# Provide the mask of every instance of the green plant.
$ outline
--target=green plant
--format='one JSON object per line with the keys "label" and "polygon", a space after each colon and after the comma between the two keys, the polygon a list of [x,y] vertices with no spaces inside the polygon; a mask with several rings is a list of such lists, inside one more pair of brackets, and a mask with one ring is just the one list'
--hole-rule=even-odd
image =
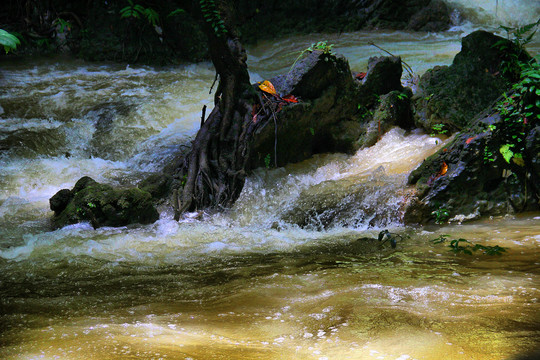
{"label": "green plant", "polygon": [[531,42],[540,25],[540,18],[537,22],[524,25],[520,27],[511,27],[500,25],[499,29],[506,31],[507,39],[514,45],[514,49],[510,49],[507,41],[501,40],[495,43],[492,47],[495,47],[502,51],[506,50],[506,58],[503,62],[503,67],[502,71],[506,74],[509,73],[514,75],[518,75],[520,71],[520,62],[519,58],[525,50],[526,45]]}
{"label": "green plant", "polygon": [[89,208],[96,208],[96,205],[92,202],[88,202],[87,205]]}
{"label": "green plant", "polygon": [[139,4],[134,4],[132,0],[128,0],[129,5],[125,7],[120,10],[120,14],[121,18],[133,18],[137,19],[142,18],[146,18],[149,24],[156,28],[159,23],[159,14],[154,9],[150,7],[146,8]]}
{"label": "green plant", "polygon": [[441,224],[445,223],[449,216],[449,213],[447,209],[443,207],[439,207],[439,208],[433,211],[432,212],[431,214],[435,216],[435,223],[437,224]]}
{"label": "green plant", "polygon": [[360,104],[358,104],[357,108],[359,111],[359,115],[361,120],[363,120],[371,116],[373,116],[374,113],[370,110],[364,105]]}
{"label": "green plant", "polygon": [[507,164],[515,164],[521,167],[525,166],[525,140],[529,130],[536,126],[540,120],[540,64],[537,62],[521,64],[520,81],[513,86],[510,95],[507,94],[495,105],[503,121],[491,127],[493,133],[496,138],[501,139],[500,143],[486,145],[485,154],[490,153],[491,157],[495,153],[500,153]]}
{"label": "green plant", "polygon": [[185,12],[185,10],[178,8],[170,12],[167,16],[168,17],[176,16],[177,15],[186,13]]}
{"label": "green plant", "polygon": [[145,9],[142,5],[138,4],[134,4],[132,0],[128,0],[129,5],[121,9],[120,12],[121,18],[140,18],[144,13]]}
{"label": "green plant", "polygon": [[429,240],[434,244],[438,244],[443,243],[451,236],[447,234],[441,234],[443,235],[439,235],[439,237],[435,239]]}
{"label": "green plant", "polygon": [[[457,254],[462,253],[470,255],[474,254],[472,253],[480,250],[483,254],[492,256],[495,255],[502,255],[503,252],[506,252],[506,248],[502,247],[498,245],[492,246],[488,246],[480,244],[470,243],[472,242],[462,238],[451,240],[449,246],[451,251]],[[439,237],[429,241],[434,244],[438,244],[445,243],[449,239],[450,235],[440,235]]]}
{"label": "green plant", "polygon": [[484,156],[485,161],[495,161],[495,154],[500,153],[506,164],[524,167],[526,163],[525,150],[525,139],[530,130],[538,124],[540,119],[540,64],[534,59],[528,62],[521,61],[520,57],[525,50],[525,46],[531,41],[540,24],[540,19],[536,22],[517,28],[503,26],[499,27],[506,31],[508,39],[513,43],[514,49],[509,49],[508,42],[502,40],[493,45],[501,50],[506,50],[506,57],[503,62],[503,72],[509,72],[520,80],[512,86],[512,90],[501,98],[496,105],[496,109],[499,113],[502,121],[489,127],[494,137],[502,141],[495,143],[489,143],[485,145]]}
{"label": "green plant", "polygon": [[214,0],[199,0],[203,17],[206,22],[210,25],[214,32],[218,37],[227,33],[227,29],[225,28],[225,24],[218,10]]}
{"label": "green plant", "polygon": [[15,35],[8,32],[2,29],[0,29],[0,43],[4,48],[6,54],[16,49],[19,44],[20,46],[20,41]]}
{"label": "green plant", "polygon": [[445,127],[445,125],[441,123],[437,124],[434,124],[432,127],[433,133],[429,135],[434,136],[438,134],[445,134],[449,131],[443,127]]}
{"label": "green plant", "polygon": [[267,154],[264,159],[265,166],[268,170],[270,167],[271,159],[271,155],[269,154]]}
{"label": "green plant", "polygon": [[184,187],[187,181],[187,174],[184,174],[181,181],[181,186]]}
{"label": "green plant", "polygon": [[405,93],[399,93],[397,96],[400,101],[401,101],[408,98],[408,95]]}
{"label": "green plant", "polygon": [[305,53],[309,52],[311,53],[315,51],[321,51],[325,56],[326,54],[325,61],[327,61],[330,56],[334,56],[337,54],[333,51],[332,50],[335,44],[330,44],[329,45],[327,41],[319,41],[319,42],[311,44],[312,45],[307,48],[303,50],[302,50],[291,66],[289,72],[293,69],[296,63],[302,58]]}
{"label": "green plant", "polygon": [[53,23],[53,24],[58,26],[59,27],[58,31],[59,33],[63,33],[70,30],[72,26],[70,22],[61,18],[57,18]]}
{"label": "green plant", "polygon": [[309,129],[312,136],[316,135],[315,134],[315,131],[311,126]]}
{"label": "green plant", "polygon": [[52,49],[51,48],[51,44],[49,39],[46,38],[36,39],[36,44],[40,47],[42,47],[48,50]]}

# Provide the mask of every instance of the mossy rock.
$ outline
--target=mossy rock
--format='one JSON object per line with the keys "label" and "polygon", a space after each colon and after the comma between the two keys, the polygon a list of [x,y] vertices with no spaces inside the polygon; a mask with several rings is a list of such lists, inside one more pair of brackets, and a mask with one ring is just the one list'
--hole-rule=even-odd
{"label": "mossy rock", "polygon": [[410,174],[408,182],[416,185],[418,199],[406,211],[404,220],[408,223],[426,223],[435,220],[434,211],[445,209],[448,213],[448,219],[465,219],[470,220],[485,216],[494,216],[527,211],[539,211],[538,195],[540,152],[540,132],[537,126],[527,133],[526,161],[521,165],[507,162],[499,151],[486,153],[487,149],[500,149],[505,142],[498,133],[490,130],[491,125],[500,125],[504,120],[492,107],[475,118],[469,129],[459,132],[451,143],[426,159],[419,167]]}
{"label": "mossy rock", "polygon": [[[443,124],[445,129],[454,132],[469,127],[475,116],[491,105],[501,95],[510,88],[511,84],[517,80],[515,72],[508,70],[509,62],[513,54],[519,54],[519,60],[526,61],[531,57],[525,52],[520,52],[512,42],[486,31],[479,30],[472,33],[462,39],[462,49],[454,58],[452,65],[448,66],[438,66],[426,72],[420,79],[418,91],[414,99],[416,112],[415,117],[416,125],[429,131],[433,130],[434,125]],[[501,41],[505,49],[498,45]]]}
{"label": "mossy rock", "polygon": [[159,218],[159,214],[152,203],[152,195],[146,191],[137,188],[123,189],[116,189],[109,185],[98,183],[89,177],[83,177],[77,182],[72,190],[62,189],[50,199],[51,208],[55,213],[52,220],[54,229],[80,222],[89,221],[94,228],[105,226],[123,226],[134,223],[147,224],[154,222]]}

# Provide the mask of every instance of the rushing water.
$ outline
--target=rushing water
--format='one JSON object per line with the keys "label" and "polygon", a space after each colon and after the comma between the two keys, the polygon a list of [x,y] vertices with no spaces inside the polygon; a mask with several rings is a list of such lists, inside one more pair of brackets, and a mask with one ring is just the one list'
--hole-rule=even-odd
{"label": "rushing water", "polygon": [[[353,155],[320,155],[306,162],[268,171],[261,168],[250,177],[236,206],[226,213],[174,222],[170,208],[161,208],[161,219],[153,225],[94,229],[87,223],[50,231],[48,200],[59,189],[69,187],[83,174],[119,186],[136,184],[144,175],[155,172],[174,157],[197,130],[202,106],[213,103],[208,91],[214,75],[210,63],[168,68],[133,67],[114,64],[91,64],[65,59],[32,60],[0,64],[0,253],[0,359],[472,359],[501,359],[537,348],[540,331],[540,213],[435,227],[411,228],[400,225],[400,206],[409,191],[405,186],[407,174],[425,158],[445,144],[445,140],[417,132],[390,131],[377,145]],[[445,33],[366,32],[304,36],[263,43],[250,49],[249,64],[253,82],[287,71],[299,52],[313,42],[326,38],[347,57],[354,71],[364,70],[369,57],[381,54],[369,41],[403,57],[419,74],[434,65],[449,64],[460,47],[460,37],[479,25],[465,23]],[[316,215],[305,229],[291,224],[287,216],[308,194],[320,196],[345,192],[353,184],[367,189],[362,201],[340,210],[328,229],[321,232]],[[476,16],[487,29],[502,16],[527,22],[540,13],[537,1],[497,1],[475,1]],[[499,256],[453,254],[446,245],[428,241],[444,234],[476,243],[505,246],[508,252]],[[405,236],[395,249],[372,240],[383,227]],[[540,51],[538,38],[529,47],[534,54]]]}

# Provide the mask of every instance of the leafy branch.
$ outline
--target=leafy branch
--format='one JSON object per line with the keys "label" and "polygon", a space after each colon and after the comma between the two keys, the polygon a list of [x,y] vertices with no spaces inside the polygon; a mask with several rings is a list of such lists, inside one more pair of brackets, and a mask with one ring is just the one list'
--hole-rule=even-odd
{"label": "leafy branch", "polygon": [[[472,242],[462,238],[450,240],[450,244],[448,246],[452,252],[457,254],[462,253],[469,255],[473,255],[473,252],[481,251],[485,255],[502,255],[503,252],[506,252],[506,248],[502,247],[498,245],[492,246],[488,246],[480,244],[470,243]],[[449,239],[450,235],[444,234],[435,239],[429,241],[434,244],[446,243]]]}

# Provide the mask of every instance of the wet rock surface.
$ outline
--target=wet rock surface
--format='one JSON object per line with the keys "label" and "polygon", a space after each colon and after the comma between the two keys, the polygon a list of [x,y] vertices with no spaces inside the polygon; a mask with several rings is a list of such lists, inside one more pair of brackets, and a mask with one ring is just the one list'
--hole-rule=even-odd
{"label": "wet rock surface", "polygon": [[[433,130],[434,125],[442,124],[447,131],[454,132],[465,128],[471,124],[476,115],[488,107],[517,80],[516,75],[505,71],[503,62],[509,59],[510,54],[519,52],[511,41],[505,39],[485,31],[475,31],[462,39],[462,49],[455,57],[451,66],[438,66],[428,71],[421,77],[417,93],[414,98],[415,116],[416,125],[429,131]],[[520,53],[519,60],[527,60],[529,56],[525,53]],[[500,50],[499,42],[503,43],[505,50]]]}
{"label": "wet rock surface", "polygon": [[136,188],[124,189],[116,189],[109,185],[98,183],[89,177],[85,176],[77,181],[73,189],[63,189],[56,193],[50,200],[50,207],[55,213],[52,219],[53,228],[59,228],[71,224],[87,221],[91,223],[94,228],[105,226],[123,226],[135,223],[146,224],[154,222],[160,217],[153,205],[150,193]]}
{"label": "wet rock surface", "polygon": [[499,149],[503,144],[500,138],[494,135],[488,126],[500,124],[503,120],[493,108],[476,117],[470,129],[460,132],[450,144],[427,159],[409,175],[409,183],[417,186],[417,199],[407,209],[405,215],[405,223],[423,223],[436,220],[437,211],[445,210],[449,214],[444,220],[460,221],[477,219],[482,216],[494,216],[539,209],[537,178],[539,179],[538,165],[540,156],[540,134],[537,127],[530,132],[528,136],[531,162],[521,166],[506,162],[501,153],[486,154],[486,149],[491,148]]}

